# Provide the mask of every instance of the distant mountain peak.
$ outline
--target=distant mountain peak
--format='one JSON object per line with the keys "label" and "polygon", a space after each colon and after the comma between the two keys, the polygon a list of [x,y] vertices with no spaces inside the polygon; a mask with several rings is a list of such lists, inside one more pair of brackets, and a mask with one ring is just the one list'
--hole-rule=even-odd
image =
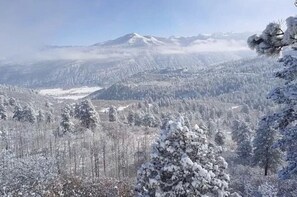
{"label": "distant mountain peak", "polygon": [[138,47],[157,46],[164,45],[164,43],[156,38],[152,36],[143,36],[137,33],[130,33],[121,37],[101,43],[96,44],[93,46],[114,46],[133,47]]}
{"label": "distant mountain peak", "polygon": [[142,37],[140,34],[136,33],[130,33],[128,34],[127,34],[123,37],[127,36],[128,37],[132,37],[130,38],[135,37]]}

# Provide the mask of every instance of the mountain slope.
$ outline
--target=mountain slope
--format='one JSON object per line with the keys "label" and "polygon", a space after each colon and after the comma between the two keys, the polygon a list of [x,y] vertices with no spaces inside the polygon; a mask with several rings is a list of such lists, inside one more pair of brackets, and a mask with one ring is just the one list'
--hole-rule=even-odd
{"label": "mountain slope", "polygon": [[5,61],[0,62],[0,84],[7,84],[33,88],[56,88],[88,86],[107,86],[122,80],[139,72],[155,69],[174,68],[187,68],[193,71],[199,70],[202,67],[209,67],[220,63],[244,58],[254,56],[252,52],[248,50],[245,43],[244,34],[240,36],[236,34],[220,35],[201,35],[194,37],[178,37],[164,38],[149,36],[143,36],[135,34],[129,34],[114,40],[96,44],[91,46],[71,47],[48,47],[41,51],[30,61]]}
{"label": "mountain slope", "polygon": [[160,41],[154,37],[150,36],[142,36],[136,33],[130,33],[132,34],[128,34],[114,40],[109,41],[102,43],[96,44],[93,46],[116,46],[137,47],[154,46],[158,46],[166,44],[164,43],[161,41]]}
{"label": "mountain slope", "polygon": [[276,85],[277,81],[269,79],[273,78],[273,74],[279,65],[273,60],[269,60],[262,58],[257,58],[245,60],[235,61],[221,64],[211,68],[203,68],[196,72],[190,72],[186,69],[166,69],[143,72],[130,77],[124,81],[115,84],[104,90],[92,93],[88,98],[103,100],[143,100],[152,98],[154,100],[173,98],[176,99],[219,99],[220,101],[236,103],[240,104],[244,103],[249,104],[251,101],[257,107],[261,103],[267,103],[266,94]]}

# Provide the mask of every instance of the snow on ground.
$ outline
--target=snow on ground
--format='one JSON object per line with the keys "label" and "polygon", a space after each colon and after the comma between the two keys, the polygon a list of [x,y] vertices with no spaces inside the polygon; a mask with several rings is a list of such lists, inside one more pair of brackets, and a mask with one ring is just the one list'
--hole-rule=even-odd
{"label": "snow on ground", "polygon": [[122,111],[130,106],[128,105],[126,106],[121,106],[117,108],[117,111]]}
{"label": "snow on ground", "polygon": [[53,97],[55,98],[64,100],[66,99],[77,100],[85,97],[92,93],[101,89],[103,88],[99,87],[86,87],[86,86],[84,87],[68,89],[57,88],[53,89],[43,89],[38,92],[42,95],[54,96]]}
{"label": "snow on ground", "polygon": [[[117,109],[117,111],[122,111],[129,107],[129,105],[125,106],[119,106]],[[103,108],[100,110],[99,111],[99,112],[104,113],[108,113],[109,109],[109,107],[107,108]]]}
{"label": "snow on ground", "polygon": [[230,108],[233,109],[231,110],[237,109],[241,106],[234,106]]}

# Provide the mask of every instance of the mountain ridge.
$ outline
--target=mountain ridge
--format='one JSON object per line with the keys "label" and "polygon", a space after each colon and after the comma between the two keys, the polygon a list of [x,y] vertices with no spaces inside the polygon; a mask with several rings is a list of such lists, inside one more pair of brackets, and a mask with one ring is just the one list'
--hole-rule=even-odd
{"label": "mountain ridge", "polygon": [[[248,32],[238,33],[229,32],[227,33],[223,33],[203,34],[199,34],[195,36],[175,36],[165,37],[149,35],[141,35],[137,33],[129,33],[124,35],[117,38],[106,41],[96,43],[90,46],[113,46],[117,45],[138,46],[158,46],[168,44],[177,44],[180,46],[186,46],[196,41],[197,40],[218,39],[223,39],[242,40],[246,40],[249,36],[253,34],[253,33]],[[138,44],[139,43],[131,42],[135,40],[143,42]]]}
{"label": "mountain ridge", "polygon": [[45,48],[32,58],[28,57],[28,61],[16,58],[9,61],[0,61],[0,84],[4,84],[20,86],[32,88],[68,88],[84,86],[108,86],[124,79],[139,72],[155,69],[174,68],[187,68],[192,71],[205,67],[210,67],[221,63],[244,58],[255,57],[254,53],[248,49],[245,38],[247,33],[214,34],[189,37],[171,37],[167,38],[150,36],[143,36],[135,33],[128,34],[113,40],[89,46],[69,46],[49,47]]}

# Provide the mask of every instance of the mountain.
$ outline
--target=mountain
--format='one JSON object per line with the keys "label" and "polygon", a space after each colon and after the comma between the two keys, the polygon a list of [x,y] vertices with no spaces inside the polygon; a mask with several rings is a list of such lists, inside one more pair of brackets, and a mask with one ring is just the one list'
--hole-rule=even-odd
{"label": "mountain", "polygon": [[160,41],[156,38],[152,36],[142,36],[136,33],[130,33],[132,34],[128,34],[114,40],[112,40],[102,43],[96,44],[93,46],[118,46],[135,47],[156,46],[164,45],[166,44],[161,41]]}
{"label": "mountain", "polygon": [[168,45],[175,46],[180,46],[199,45],[201,42],[206,43],[211,42],[215,40],[219,41],[221,40],[238,41],[242,41],[246,42],[246,38],[252,34],[253,33],[223,33],[205,34],[201,34],[196,36],[188,37],[178,37],[172,36],[168,38],[162,37],[151,36],[149,35],[143,36],[136,33],[131,33],[126,35],[125,35],[116,39],[107,41],[105,42],[95,44],[92,46],[100,46],[98,47],[107,46],[115,46],[120,47],[118,46],[127,47],[137,47],[160,46]]}
{"label": "mountain", "polygon": [[249,59],[229,62],[221,64],[211,68],[202,68],[193,73],[186,69],[167,69],[147,71],[140,73],[134,75],[105,89],[97,91],[87,97],[95,100],[144,100],[177,99],[203,99],[201,100],[217,99],[222,102],[226,102],[230,103],[239,104],[245,103],[251,105],[252,102],[255,108],[267,105],[266,95],[278,82],[273,79],[273,73],[279,68],[279,64],[272,59],[260,58]]}
{"label": "mountain", "polygon": [[221,34],[201,35],[190,37],[173,37],[165,38],[153,36],[143,36],[135,33],[131,33],[113,40],[99,43],[89,46],[56,46],[46,47],[41,50],[30,59],[24,60],[16,58],[4,61],[0,61],[0,84],[5,84],[14,85],[32,88],[58,88],[88,86],[108,86],[112,84],[123,80],[137,73],[154,69],[177,68],[186,68],[192,71],[198,70],[202,67],[211,67],[221,63],[244,58],[253,57],[254,53],[249,50],[246,44],[247,33],[239,34],[230,33],[226,34]]}

